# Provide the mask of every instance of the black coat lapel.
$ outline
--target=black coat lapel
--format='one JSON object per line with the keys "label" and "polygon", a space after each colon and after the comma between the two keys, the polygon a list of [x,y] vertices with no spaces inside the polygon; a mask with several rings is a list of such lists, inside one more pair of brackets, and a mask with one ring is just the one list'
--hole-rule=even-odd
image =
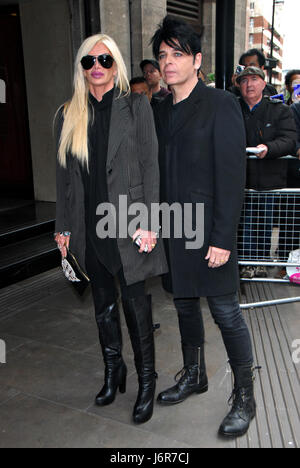
{"label": "black coat lapel", "polygon": [[127,98],[123,96],[119,97],[119,89],[116,88],[114,93],[112,105],[110,124],[109,136],[108,145],[107,168],[110,168],[115,157],[118,149],[125,134],[128,123],[130,116],[130,109]]}
{"label": "black coat lapel", "polygon": [[200,101],[204,99],[206,87],[200,79],[198,83],[190,95],[187,99],[186,105],[183,106],[182,112],[176,124],[172,130],[171,136],[173,136],[179,132],[180,132],[183,127],[188,124],[189,121],[194,118],[195,114],[199,112],[199,105]]}

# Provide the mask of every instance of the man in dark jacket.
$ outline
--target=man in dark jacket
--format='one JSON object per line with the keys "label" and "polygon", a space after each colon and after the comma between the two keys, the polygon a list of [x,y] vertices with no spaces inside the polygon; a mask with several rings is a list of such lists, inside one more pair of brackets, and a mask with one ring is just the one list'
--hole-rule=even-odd
{"label": "man in dark jacket", "polygon": [[177,203],[182,207],[187,204],[192,207],[195,213],[200,204],[204,205],[204,243],[202,247],[190,250],[186,247],[186,235],[178,239],[173,233],[166,242],[170,271],[164,282],[166,289],[172,292],[179,319],[184,365],[180,380],[175,386],[161,393],[158,398],[159,404],[172,405],[183,401],[192,394],[206,392],[208,388],[204,354],[204,328],[199,298],[206,295],[213,317],[220,328],[235,379],[234,401],[232,409],[220,427],[220,433],[229,436],[239,436],[247,431],[251,420],[255,415],[252,372],[253,359],[250,335],[239,306],[237,291],[239,282],[237,262],[236,233],[244,194],[245,174],[245,133],[238,101],[229,93],[207,87],[197,78],[202,59],[200,38],[190,26],[181,21],[166,17],[162,24],[153,37],[154,56],[159,60],[164,81],[171,87],[172,93],[155,109],[158,138],[161,176],[161,199],[170,205]]}
{"label": "man in dark jacket", "polygon": [[[239,60],[239,64],[246,68],[249,67],[256,67],[264,71],[265,67],[266,59],[263,52],[257,49],[251,49],[242,54]],[[272,85],[267,82],[263,92],[264,96],[273,96],[277,95],[277,89]],[[233,86],[228,90],[232,92],[237,96],[240,96],[240,89],[233,82]],[[237,77],[235,76],[235,82]]]}
{"label": "man in dark jacket", "polygon": [[[237,77],[237,81],[240,86],[241,94],[240,103],[244,118],[248,147],[255,147],[257,151],[261,151],[257,154],[257,160],[249,160],[247,166],[247,188],[259,191],[264,191],[285,188],[287,181],[287,161],[277,159],[294,153],[297,138],[294,119],[291,110],[279,100],[273,100],[268,97],[264,97],[263,93],[266,85],[264,72],[256,67],[248,67]],[[266,194],[256,196],[255,205],[246,210],[246,219],[244,235],[244,254],[252,259],[267,260],[270,253],[274,211],[275,207],[274,196]],[[266,276],[266,270],[260,267],[256,269],[249,267],[243,276]],[[265,220],[264,224],[258,222],[258,218]]]}

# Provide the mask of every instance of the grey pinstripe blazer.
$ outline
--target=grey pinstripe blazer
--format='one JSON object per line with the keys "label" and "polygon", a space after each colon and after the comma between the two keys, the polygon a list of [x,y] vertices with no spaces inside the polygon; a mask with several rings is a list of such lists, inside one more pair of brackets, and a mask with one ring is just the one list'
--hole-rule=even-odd
{"label": "grey pinstripe blazer", "polygon": [[[109,201],[115,206],[118,220],[119,214],[119,195],[127,195],[129,207],[134,202],[144,203],[150,211],[151,203],[159,203],[159,185],[158,146],[153,117],[150,105],[146,97],[135,94],[118,98],[119,90],[115,89],[112,107],[106,171]],[[70,248],[84,268],[85,262],[85,214],[84,191],[78,159],[68,153],[67,158],[67,169],[62,168],[57,161],[57,175],[56,232],[71,231]],[[166,273],[168,269],[163,246],[163,242],[159,240],[156,248],[149,254],[140,254],[137,248],[128,235],[126,238],[117,238],[122,263],[127,284],[130,285],[148,278]],[[58,139],[64,121],[61,116],[58,129]],[[128,223],[133,219],[128,216]]]}

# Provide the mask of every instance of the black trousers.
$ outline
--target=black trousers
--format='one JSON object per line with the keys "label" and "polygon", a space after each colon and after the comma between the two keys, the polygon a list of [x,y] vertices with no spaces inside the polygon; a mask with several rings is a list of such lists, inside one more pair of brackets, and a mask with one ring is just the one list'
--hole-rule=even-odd
{"label": "black trousers", "polygon": [[116,278],[104,267],[98,259],[92,247],[87,243],[86,252],[86,269],[91,282],[91,286],[97,315],[97,310],[100,310],[104,307],[100,307],[99,300],[99,290],[105,290],[105,298],[101,299],[106,301],[102,306],[109,306],[118,299],[118,292],[116,282],[118,278],[120,286],[122,299],[126,300],[145,295],[145,281],[139,282],[129,286],[126,283],[124,275],[123,268],[120,269]]}
{"label": "black trousers", "polygon": [[[226,296],[208,297],[207,299],[211,313],[214,319],[215,323],[219,326],[227,352],[230,364],[234,366],[249,365],[253,365],[253,360],[252,345],[249,331],[240,308],[237,294],[224,295]],[[185,299],[173,299],[178,313],[179,324],[181,335],[183,345],[188,345],[198,347],[203,346],[205,339],[205,335],[202,311],[200,307],[200,299],[196,298],[189,298]]]}

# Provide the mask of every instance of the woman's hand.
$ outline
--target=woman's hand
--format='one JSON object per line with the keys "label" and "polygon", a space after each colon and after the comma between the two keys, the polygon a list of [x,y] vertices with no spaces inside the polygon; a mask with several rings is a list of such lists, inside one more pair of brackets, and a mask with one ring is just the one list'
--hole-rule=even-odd
{"label": "woman's hand", "polygon": [[70,236],[70,235],[67,236],[60,233],[57,233],[55,237],[55,240],[57,244],[58,249],[61,251],[62,258],[65,258],[67,255],[67,248],[69,248]]}
{"label": "woman's hand", "polygon": [[153,232],[149,231],[143,231],[142,229],[138,229],[134,235],[133,236],[133,240],[135,240],[139,235],[141,238],[141,243],[140,247],[139,252],[142,253],[145,251],[146,246],[148,246],[148,248],[147,253],[151,253],[152,251],[155,247],[157,243],[157,234]]}

